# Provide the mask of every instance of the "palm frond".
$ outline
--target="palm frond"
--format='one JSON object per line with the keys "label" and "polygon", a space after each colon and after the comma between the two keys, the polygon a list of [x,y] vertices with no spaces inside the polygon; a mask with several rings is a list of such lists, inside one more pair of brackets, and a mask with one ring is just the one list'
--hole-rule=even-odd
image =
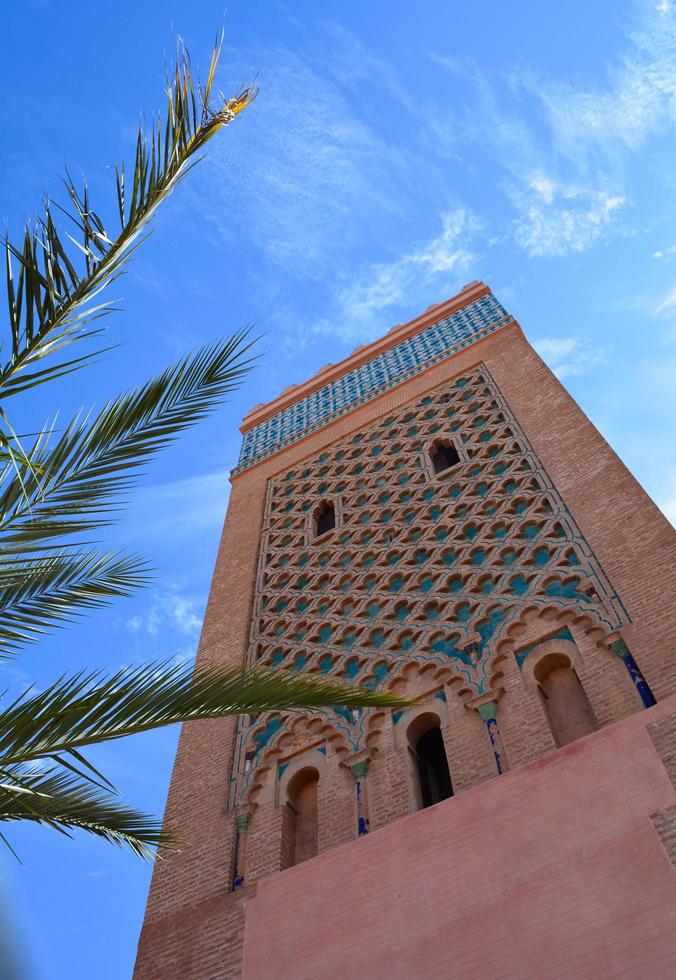
{"label": "palm frond", "polygon": [[[231,99],[220,96],[212,106],[213,85],[222,42],[216,42],[205,86],[195,86],[186,47],[179,43],[174,71],[168,80],[165,122],[155,120],[148,134],[139,126],[132,177],[128,181],[124,164],[114,169],[119,228],[109,232],[92,206],[86,181],[80,189],[67,171],[64,183],[68,202],[65,209],[48,200],[35,223],[27,225],[19,242],[5,238],[6,280],[12,355],[0,367],[0,399],[73,371],[88,363],[97,353],[65,359],[60,355],[71,342],[98,334],[101,330],[100,320],[114,309],[108,302],[98,300],[101,293],[121,274],[124,264],[141,241],[155,210],[199,159],[200,153],[216,132],[234,119],[257,96],[255,86],[245,87]],[[72,229],[73,235],[61,230],[54,219],[60,211]],[[45,365],[43,359],[59,354],[52,363]]]}
{"label": "palm frond", "polygon": [[349,708],[378,707],[392,708],[410,706],[412,700],[387,692],[375,692],[307,674],[297,674],[284,670],[224,670],[213,668],[192,669],[184,664],[152,663],[139,667],[125,668],[110,676],[98,672],[77,674],[60,680],[39,694],[27,693],[0,712],[0,766],[25,764],[46,757],[55,759],[94,744],[182,722],[275,710],[303,710],[338,705]]}
{"label": "palm frond", "polygon": [[148,567],[144,560],[136,556],[91,549],[73,551],[62,549],[51,554],[29,557],[22,560],[6,560],[0,551],[0,658],[9,656],[26,643],[37,640],[50,628],[71,620],[83,610],[104,606],[114,598],[128,595],[148,582]]}
{"label": "palm frond", "polygon": [[14,768],[4,770],[0,775],[0,821],[30,820],[69,834],[71,830],[80,829],[127,849],[143,859],[153,859],[155,847],[174,847],[177,839],[162,827],[156,818],[128,806],[111,794],[93,786],[91,781],[83,780],[76,775],[52,768],[45,771],[27,771]]}
{"label": "palm frond", "polygon": [[42,546],[49,539],[89,531],[109,523],[110,512],[119,506],[120,496],[133,484],[133,477],[148,460],[184,430],[202,420],[225,395],[236,388],[253,362],[247,355],[252,345],[245,329],[230,338],[206,345],[174,364],[147,383],[120,396],[103,407],[96,417],[76,417],[59,436],[46,429],[35,441],[25,462],[6,463],[0,477],[0,554],[19,553]]}

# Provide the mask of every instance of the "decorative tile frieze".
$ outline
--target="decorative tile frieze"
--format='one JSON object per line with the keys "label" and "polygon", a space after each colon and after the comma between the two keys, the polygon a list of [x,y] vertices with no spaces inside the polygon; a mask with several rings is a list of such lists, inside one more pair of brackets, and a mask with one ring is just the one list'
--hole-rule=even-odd
{"label": "decorative tile frieze", "polygon": [[338,378],[247,431],[244,436],[238,464],[231,472],[235,474],[282,449],[391,388],[502,327],[512,319],[491,292]]}

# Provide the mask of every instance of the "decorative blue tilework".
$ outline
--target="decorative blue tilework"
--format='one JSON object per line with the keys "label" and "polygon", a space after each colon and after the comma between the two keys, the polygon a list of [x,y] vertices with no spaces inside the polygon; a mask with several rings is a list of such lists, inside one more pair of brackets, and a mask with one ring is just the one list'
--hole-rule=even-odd
{"label": "decorative blue tilework", "polygon": [[278,451],[369,400],[495,331],[512,319],[495,297],[490,293],[449,316],[433,324],[290,406],[246,432],[244,436],[238,465],[231,471],[235,474]]}

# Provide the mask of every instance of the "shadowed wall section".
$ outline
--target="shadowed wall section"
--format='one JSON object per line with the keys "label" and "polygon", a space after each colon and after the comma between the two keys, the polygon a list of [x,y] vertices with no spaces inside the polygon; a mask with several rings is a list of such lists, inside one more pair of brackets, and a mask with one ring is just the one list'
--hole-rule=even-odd
{"label": "shadowed wall section", "polygon": [[[452,977],[456,980],[513,976],[523,980],[622,978],[626,980],[669,980],[676,975],[676,876],[667,855],[676,794],[664,764],[676,744],[676,696],[663,704],[592,735],[500,779],[401,820],[362,841],[353,842],[262,883],[246,912],[244,971],[245,980],[309,980],[357,975],[378,980],[394,977]],[[656,814],[657,829],[666,828],[663,845],[651,819]]]}

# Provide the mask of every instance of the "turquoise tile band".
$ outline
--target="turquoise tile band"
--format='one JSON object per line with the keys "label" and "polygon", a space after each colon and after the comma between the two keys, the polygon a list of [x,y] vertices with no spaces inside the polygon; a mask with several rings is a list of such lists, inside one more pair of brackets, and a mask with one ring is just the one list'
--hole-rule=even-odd
{"label": "turquoise tile band", "polygon": [[231,472],[235,474],[266,458],[396,385],[490,334],[512,320],[493,294],[489,293],[373,358],[250,429],[245,433],[237,466]]}

